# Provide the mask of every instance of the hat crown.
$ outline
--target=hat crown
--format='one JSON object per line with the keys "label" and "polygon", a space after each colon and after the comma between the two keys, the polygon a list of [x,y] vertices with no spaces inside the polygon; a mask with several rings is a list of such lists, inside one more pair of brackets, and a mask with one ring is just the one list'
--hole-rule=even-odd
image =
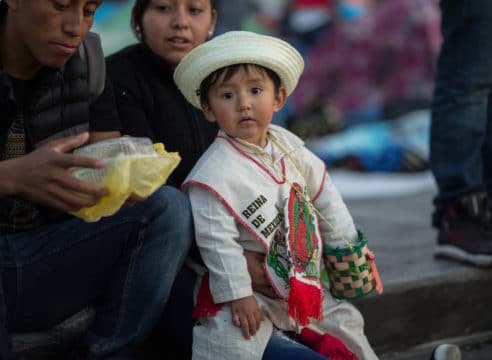
{"label": "hat crown", "polygon": [[280,77],[281,85],[285,87],[288,95],[294,90],[305,66],[303,58],[295,48],[285,41],[278,38],[246,31],[230,31],[216,37],[196,47],[181,60],[174,72],[174,79],[179,89],[188,101],[200,109],[200,99],[198,91],[203,80],[213,72],[224,67],[237,64],[257,64],[273,71]]}

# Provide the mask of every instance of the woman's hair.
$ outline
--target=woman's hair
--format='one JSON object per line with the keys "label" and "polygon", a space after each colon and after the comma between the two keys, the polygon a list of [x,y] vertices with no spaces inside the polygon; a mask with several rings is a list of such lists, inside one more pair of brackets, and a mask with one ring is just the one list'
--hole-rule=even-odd
{"label": "woman's hair", "polygon": [[[135,0],[135,3],[132,9],[131,24],[132,29],[137,38],[141,40],[142,32],[142,19],[147,8],[151,0]],[[217,6],[218,0],[210,0],[211,8],[216,10]]]}
{"label": "woman's hair", "polygon": [[260,65],[254,64],[244,63],[246,64],[236,64],[227,66],[219,69],[213,72],[209,75],[201,82],[199,92],[201,102],[208,104],[208,93],[211,87],[218,82],[222,75],[224,74],[221,80],[223,83],[231,78],[241,69],[243,69],[248,72],[253,69],[262,73],[272,80],[274,87],[275,93],[278,93],[281,85],[281,80],[277,73],[267,68]]}

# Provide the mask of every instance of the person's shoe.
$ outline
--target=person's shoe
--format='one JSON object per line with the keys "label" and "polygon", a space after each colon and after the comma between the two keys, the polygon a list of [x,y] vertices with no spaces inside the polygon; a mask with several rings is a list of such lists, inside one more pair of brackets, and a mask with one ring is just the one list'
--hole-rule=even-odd
{"label": "person's shoe", "polygon": [[453,344],[441,344],[436,347],[433,350],[431,355],[430,360],[461,360],[461,352],[458,346],[457,346]]}
{"label": "person's shoe", "polygon": [[467,263],[481,267],[487,267],[492,266],[492,229],[491,222],[487,214],[485,202],[483,196],[477,195],[470,195],[461,198],[445,210],[440,222],[438,240],[434,253],[435,257],[449,259]]}

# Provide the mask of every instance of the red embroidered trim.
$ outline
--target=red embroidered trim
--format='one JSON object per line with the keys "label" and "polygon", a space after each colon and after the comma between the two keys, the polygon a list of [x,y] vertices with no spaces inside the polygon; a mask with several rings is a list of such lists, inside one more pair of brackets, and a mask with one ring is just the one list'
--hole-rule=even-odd
{"label": "red embroidered trim", "polygon": [[210,291],[209,280],[209,273],[207,272],[203,277],[201,282],[196,304],[192,315],[194,319],[197,319],[207,317],[213,317],[220,311],[224,304],[215,304],[212,296]]}

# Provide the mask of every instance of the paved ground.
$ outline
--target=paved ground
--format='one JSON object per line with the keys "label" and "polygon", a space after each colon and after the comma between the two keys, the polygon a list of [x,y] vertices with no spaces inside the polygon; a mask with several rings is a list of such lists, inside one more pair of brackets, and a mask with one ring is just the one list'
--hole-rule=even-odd
{"label": "paved ground", "polygon": [[373,295],[355,302],[366,318],[366,329],[369,339],[383,360],[427,360],[433,344],[452,338],[461,345],[464,360],[492,360],[492,346],[487,337],[477,338],[477,334],[485,334],[492,331],[492,313],[489,306],[492,302],[492,270],[484,270],[444,260],[437,260],[433,256],[436,232],[430,225],[433,191],[427,191],[416,195],[356,200],[345,200],[358,227],[366,233],[370,246],[375,253],[378,266],[385,288],[383,295]]}
{"label": "paved ground", "polygon": [[[474,340],[468,339],[453,339],[452,341],[460,346],[461,352],[462,360],[492,360],[492,338],[490,334],[482,336],[477,336]],[[380,360],[429,360],[429,356],[435,343],[431,344],[427,344],[414,349],[409,349],[405,351],[396,352],[392,353],[388,353],[381,355]]]}
{"label": "paved ground", "polygon": [[373,249],[376,254],[381,276],[386,286],[399,285],[425,280],[435,280],[452,274],[475,272],[467,266],[433,258],[433,249],[437,232],[430,225],[432,192],[426,192],[417,195],[403,196],[395,196],[384,198],[356,200],[347,200],[346,202],[357,226],[365,232]]}

